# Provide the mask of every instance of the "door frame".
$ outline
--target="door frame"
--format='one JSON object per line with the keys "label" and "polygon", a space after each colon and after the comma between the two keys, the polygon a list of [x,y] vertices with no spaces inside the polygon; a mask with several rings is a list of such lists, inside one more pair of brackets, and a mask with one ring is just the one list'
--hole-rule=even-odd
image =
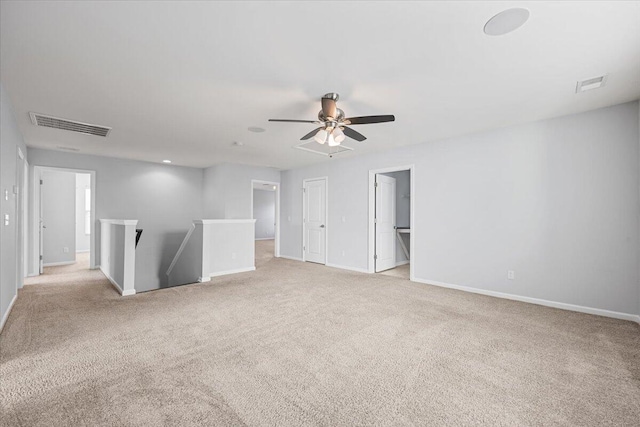
{"label": "door frame", "polygon": [[280,257],[280,188],[281,184],[278,182],[259,180],[251,179],[251,188],[250,219],[256,219],[253,216],[253,211],[254,201],[253,197],[254,193],[254,184],[266,184],[276,186],[275,193],[275,233],[274,231],[275,239],[275,251],[274,255],[276,258]]}
{"label": "door frame", "polygon": [[328,261],[328,254],[329,248],[328,244],[329,240],[329,200],[328,196],[329,182],[328,176],[323,176],[321,177],[303,179],[302,196],[302,216],[303,214],[302,223],[302,261],[306,263],[306,218],[307,216],[305,198],[306,200],[306,194],[307,182],[311,181],[324,180],[325,182],[325,248],[324,265],[327,265]]}
{"label": "door frame", "polygon": [[27,233],[27,225],[24,220],[27,195],[27,183],[25,180],[25,169],[28,168],[27,162],[24,154],[20,147],[17,147],[16,156],[16,184],[14,188],[14,193],[16,196],[15,210],[16,236],[17,249],[16,254],[16,289],[22,288],[24,284],[24,279],[26,275],[25,266],[25,241],[24,237]]}
{"label": "door frame", "polygon": [[90,231],[90,269],[95,269],[100,267],[96,265],[96,210],[96,171],[92,170],[78,169],[57,167],[39,166],[34,165],[32,177],[33,192],[34,196],[31,223],[32,231],[33,229],[32,252],[33,256],[32,265],[34,276],[39,276],[40,236],[40,229],[41,191],[40,182],[43,172],[47,171],[51,171],[90,174],[91,178],[91,198]]}
{"label": "door frame", "polygon": [[415,164],[410,165],[391,167],[369,170],[369,188],[368,231],[368,273],[375,273],[375,214],[376,210],[375,201],[375,174],[404,171],[408,170],[410,174],[410,247],[411,252],[410,271],[410,280],[414,281],[414,260],[418,258],[416,257],[415,236],[416,232],[415,227],[415,178]]}

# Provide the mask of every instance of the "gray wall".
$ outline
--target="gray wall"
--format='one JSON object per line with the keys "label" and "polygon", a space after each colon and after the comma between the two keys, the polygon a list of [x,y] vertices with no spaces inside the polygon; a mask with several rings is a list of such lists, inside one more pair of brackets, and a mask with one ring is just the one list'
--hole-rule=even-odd
{"label": "gray wall", "polygon": [[276,191],[262,190],[253,189],[253,218],[256,219],[255,228],[255,239],[273,239],[275,236],[275,215]]}
{"label": "gray wall", "polygon": [[251,200],[253,188],[251,179],[275,182],[280,182],[280,171],[270,168],[231,164],[221,164],[205,169],[204,176],[203,206],[205,219],[250,219],[252,214],[251,209]]}
{"label": "gray wall", "polygon": [[[96,171],[96,218],[115,219],[139,219],[138,228],[145,229],[136,251],[136,291],[140,292],[166,286],[166,271],[193,219],[202,218],[203,169],[201,169],[63,152],[29,148],[30,166],[48,166]],[[96,259],[99,259],[100,236],[96,236]]]}
{"label": "gray wall", "polygon": [[[18,128],[8,95],[0,82],[0,209],[1,213],[0,224],[0,320],[5,318],[9,306],[17,293],[17,256],[19,249],[17,226],[17,198],[13,191],[13,186],[17,184],[17,151],[19,146],[25,157],[28,155],[22,136]],[[9,226],[4,225],[4,214],[9,214]],[[4,200],[5,191],[8,191],[8,200]]]}
{"label": "gray wall", "polygon": [[[410,227],[410,170],[405,170],[403,171],[385,173],[382,174],[396,179],[396,226],[401,227]],[[396,238],[396,263],[404,263],[407,259],[398,240]],[[410,253],[410,241],[409,234],[400,234],[400,235]]]}
{"label": "gray wall", "polygon": [[[638,101],[593,111],[435,142],[422,144],[341,160],[337,158],[314,166],[281,172],[281,254],[301,258],[302,179],[329,176],[328,263],[363,269],[367,268],[368,224],[368,173],[370,169],[415,164],[415,218],[413,258],[415,278],[632,314],[639,312],[639,171]],[[507,280],[507,270],[515,270],[515,280]]]}
{"label": "gray wall", "polygon": [[76,246],[76,252],[88,252],[90,249],[90,235],[85,233],[85,217],[86,207],[85,202],[86,196],[86,190],[90,188],[90,174],[76,174],[76,195],[75,206],[76,214],[75,212],[76,222],[75,230]]}
{"label": "gray wall", "polygon": [[71,263],[75,262],[76,218],[76,174],[72,172],[56,171],[43,171],[42,176],[43,184],[41,188],[42,212],[43,223],[46,227],[43,231],[43,265],[54,264]]}

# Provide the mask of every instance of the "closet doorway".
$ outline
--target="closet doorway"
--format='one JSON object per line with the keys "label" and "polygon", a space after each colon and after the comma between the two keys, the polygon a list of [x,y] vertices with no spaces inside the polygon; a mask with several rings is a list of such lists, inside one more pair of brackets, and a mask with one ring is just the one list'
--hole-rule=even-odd
{"label": "closet doorway", "polygon": [[408,279],[413,279],[413,266],[411,263],[413,246],[414,208],[413,204],[414,182],[413,178],[414,166],[410,165],[374,170],[369,171],[369,272],[381,274]]}

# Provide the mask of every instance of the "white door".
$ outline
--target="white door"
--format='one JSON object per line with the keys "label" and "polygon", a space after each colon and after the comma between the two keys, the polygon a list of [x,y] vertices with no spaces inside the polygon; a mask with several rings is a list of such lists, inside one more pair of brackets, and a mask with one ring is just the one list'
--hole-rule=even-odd
{"label": "white door", "polygon": [[376,173],[376,191],[375,242],[376,251],[375,264],[375,271],[378,272],[390,269],[396,267],[396,239],[395,235],[396,211],[396,182],[395,178],[390,177]]}
{"label": "white door", "polygon": [[325,178],[320,179],[310,180],[304,181],[304,249],[305,261],[314,262],[324,264],[326,263],[326,193],[327,183]]}

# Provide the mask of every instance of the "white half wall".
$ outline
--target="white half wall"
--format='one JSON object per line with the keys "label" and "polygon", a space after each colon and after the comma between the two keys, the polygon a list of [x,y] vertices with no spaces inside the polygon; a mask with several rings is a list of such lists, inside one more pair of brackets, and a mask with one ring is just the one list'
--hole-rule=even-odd
{"label": "white half wall", "polygon": [[194,220],[192,226],[186,234],[180,248],[166,273],[170,286],[209,281],[213,277],[255,270],[255,220],[229,220],[220,219],[216,220]]}
{"label": "white half wall", "polygon": [[100,219],[100,232],[101,238],[100,249],[100,269],[110,281],[120,294],[125,296],[136,294],[135,285],[136,255],[135,241],[137,220],[122,220]]}
{"label": "white half wall", "polygon": [[[449,284],[499,293],[635,315],[640,314],[639,295],[640,218],[638,101],[573,115],[345,159],[334,158],[313,166],[281,172],[281,254],[286,257],[302,258],[302,179],[318,176],[329,176],[328,263],[363,270],[367,269],[368,170],[414,164],[415,210],[413,262],[416,280]],[[515,280],[507,279],[507,270],[515,271]]]}

